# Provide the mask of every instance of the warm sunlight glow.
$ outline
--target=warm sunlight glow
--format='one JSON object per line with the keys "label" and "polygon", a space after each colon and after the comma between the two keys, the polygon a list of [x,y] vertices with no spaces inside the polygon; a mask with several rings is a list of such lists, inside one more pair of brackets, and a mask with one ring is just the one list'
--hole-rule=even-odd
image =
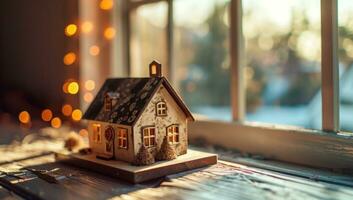
{"label": "warm sunlight glow", "polygon": [[93,26],[92,22],[88,21],[86,21],[82,23],[81,27],[81,31],[84,33],[89,33],[93,30]]}
{"label": "warm sunlight glow", "polygon": [[25,124],[29,123],[31,118],[30,119],[30,114],[26,111],[22,111],[19,115],[18,117],[20,122]]}
{"label": "warm sunlight glow", "polygon": [[113,27],[109,27],[105,29],[104,32],[104,37],[109,40],[113,39],[115,37],[116,31]]}
{"label": "warm sunlight glow", "polygon": [[42,111],[41,116],[42,120],[47,122],[51,120],[53,116],[52,111],[50,109],[46,109]]}
{"label": "warm sunlight glow", "polygon": [[68,89],[67,87],[68,93],[73,94],[77,94],[79,90],[79,84],[76,82],[72,82],[68,84]]}
{"label": "warm sunlight glow", "polygon": [[92,80],[87,80],[85,83],[85,89],[89,91],[91,91],[95,89],[95,82]]}
{"label": "warm sunlight glow", "polygon": [[86,92],[83,97],[85,102],[89,102],[88,103],[92,101],[94,97],[93,96],[91,92]]}
{"label": "warm sunlight glow", "polygon": [[72,106],[68,104],[66,104],[62,106],[62,112],[64,116],[70,116],[72,112]]}
{"label": "warm sunlight glow", "polygon": [[83,137],[88,137],[88,133],[87,129],[82,129],[79,131],[79,135]]}
{"label": "warm sunlight glow", "polygon": [[77,109],[75,109],[72,113],[72,118],[74,121],[78,121],[82,118],[82,114],[81,110]]}
{"label": "warm sunlight glow", "polygon": [[114,3],[113,0],[101,0],[100,4],[99,5],[102,10],[108,10],[112,9]]}
{"label": "warm sunlight glow", "polygon": [[70,24],[66,26],[65,31],[65,35],[68,36],[73,36],[77,31],[77,26],[74,24]]}
{"label": "warm sunlight glow", "polygon": [[72,52],[70,52],[66,54],[63,59],[63,63],[66,65],[72,65],[76,60],[76,54]]}
{"label": "warm sunlight glow", "polygon": [[90,47],[89,50],[90,55],[95,56],[99,55],[100,51],[100,48],[96,45],[94,45]]}
{"label": "warm sunlight glow", "polygon": [[60,118],[58,117],[56,117],[52,119],[51,122],[51,126],[54,128],[60,128],[61,127],[61,123],[62,123]]}

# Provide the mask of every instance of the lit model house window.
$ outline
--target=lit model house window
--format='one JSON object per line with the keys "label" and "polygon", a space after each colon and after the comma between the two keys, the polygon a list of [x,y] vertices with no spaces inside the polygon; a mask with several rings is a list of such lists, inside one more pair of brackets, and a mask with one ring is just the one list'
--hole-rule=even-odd
{"label": "lit model house window", "polygon": [[127,129],[119,129],[118,132],[118,147],[121,148],[127,149]]}
{"label": "lit model house window", "polygon": [[150,147],[155,145],[155,135],[156,137],[155,128],[153,127],[147,127],[143,129],[143,143],[145,147]]}
{"label": "lit model house window", "polygon": [[167,132],[168,142],[172,144],[179,143],[179,126],[177,125],[172,125],[168,127],[167,128]]}
{"label": "lit model house window", "polygon": [[100,143],[101,141],[102,136],[101,131],[101,125],[99,124],[94,124],[92,125],[93,133],[93,141],[97,143]]}
{"label": "lit model house window", "polygon": [[161,101],[162,102],[158,102],[156,105],[156,112],[157,116],[166,116],[167,114],[167,107],[165,102]]}

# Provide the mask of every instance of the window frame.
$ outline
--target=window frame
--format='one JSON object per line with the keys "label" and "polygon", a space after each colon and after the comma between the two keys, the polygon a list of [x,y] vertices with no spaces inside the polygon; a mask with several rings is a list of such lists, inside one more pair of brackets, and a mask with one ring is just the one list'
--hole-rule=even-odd
{"label": "window frame", "polygon": [[[170,144],[179,144],[180,142],[180,129],[179,124],[172,124],[166,127],[166,133],[167,139],[169,143]],[[172,128],[172,132],[169,132],[169,129]],[[177,128],[178,131],[177,132],[173,129],[176,128]],[[172,137],[172,141],[168,140],[171,138],[169,137]],[[176,139],[177,137],[177,141]]]}
{"label": "window frame", "polygon": [[[322,130],[314,130],[290,126],[278,125],[267,125],[263,123],[251,122],[245,122],[245,92],[243,76],[243,65],[244,42],[242,30],[242,0],[230,0],[229,12],[230,14],[230,42],[231,76],[230,84],[232,120],[231,122],[211,121],[207,120],[197,121],[193,123],[189,123],[189,136],[191,140],[199,138],[203,138],[212,144],[216,144],[245,152],[262,155],[266,158],[318,167],[333,168],[353,168],[353,152],[349,150],[353,145],[353,134],[340,132],[339,125],[339,96],[338,57],[337,53],[338,47],[338,31],[337,0],[321,0],[321,20],[322,62],[321,67],[322,109]],[[151,3],[155,3],[164,1],[168,3],[167,26],[167,42],[168,72],[173,72],[172,68],[173,32],[173,0],[143,0],[137,1],[123,0],[120,8],[122,13],[122,35],[126,41],[123,45],[122,52],[127,74],[128,75],[130,71],[129,26],[129,12],[139,6]],[[273,148],[274,143],[286,149]],[[166,76],[173,83],[173,79],[170,73]]]}
{"label": "window frame", "polygon": [[[92,123],[92,138],[93,142],[98,143],[102,143],[102,125],[98,123]],[[99,131],[95,131],[98,130],[95,128],[99,128]],[[99,141],[98,139],[99,137]]]}
{"label": "window frame", "polygon": [[[157,135],[155,126],[144,126],[146,127],[142,127],[141,135],[142,139],[142,145],[143,145],[147,148],[151,148],[156,147],[156,139]],[[154,130],[154,134],[155,135],[151,136],[151,132],[152,128]],[[148,146],[145,145],[145,139],[148,139]],[[145,130],[148,130],[148,134],[146,137],[145,134]],[[153,145],[151,145],[151,141],[153,141]]]}
{"label": "window frame", "polygon": [[[158,101],[155,106],[156,110],[156,116],[162,117],[167,116],[167,103],[164,101]],[[162,105],[160,106],[164,105],[164,108],[160,107],[162,108],[157,107],[160,105]],[[164,111],[165,113],[163,114],[162,112],[160,115],[159,111]]]}
{"label": "window frame", "polygon": [[[126,128],[122,128],[118,127],[117,136],[118,143],[117,145],[119,149],[128,149],[128,130]],[[125,136],[124,138],[121,134],[120,136],[121,131],[125,131]],[[124,145],[124,140],[125,142],[126,145]]]}

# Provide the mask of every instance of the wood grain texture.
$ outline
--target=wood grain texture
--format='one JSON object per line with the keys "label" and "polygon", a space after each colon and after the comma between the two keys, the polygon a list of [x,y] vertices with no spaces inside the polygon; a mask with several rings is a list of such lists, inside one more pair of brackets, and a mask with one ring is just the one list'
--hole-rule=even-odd
{"label": "wood grain texture", "polygon": [[232,117],[233,121],[240,121],[244,120],[245,114],[245,92],[243,75],[244,53],[244,44],[242,26],[242,0],[231,0],[230,7],[231,12],[230,13],[230,36],[231,44],[230,42],[231,65],[231,97]]}
{"label": "wood grain texture", "polygon": [[134,183],[140,183],[146,181],[151,180],[162,177],[168,175],[190,170],[207,166],[212,165],[217,163],[217,155],[193,150],[189,150],[187,154],[180,156],[176,159],[168,161],[160,161],[148,166],[133,166],[129,163],[121,161],[115,160],[105,160],[97,159],[95,155],[93,154],[88,155],[72,154],[65,155],[60,153],[56,154],[56,160],[66,163],[81,167],[114,177],[128,181]]}
{"label": "wood grain texture", "polygon": [[211,144],[218,145],[231,149],[235,149],[241,152],[260,155],[267,159],[305,165],[314,167],[334,169],[353,169],[353,138],[349,136],[336,135],[321,131],[271,125],[272,126],[264,126],[263,124],[251,123],[236,123],[205,121],[198,121],[190,124],[189,129],[189,138],[191,142],[203,139]]}
{"label": "wood grain texture", "polygon": [[[350,199],[353,195],[353,188],[321,181],[314,177],[304,178],[243,165],[221,161],[215,165],[168,176],[139,184],[133,184],[108,176],[68,165],[64,165],[55,161],[54,155],[45,152],[62,149],[63,143],[59,140],[42,139],[34,141],[0,147],[0,152],[3,156],[0,169],[15,176],[1,176],[26,192],[29,192],[39,199],[61,200],[66,199],[142,199],[228,199],[314,199]],[[57,180],[57,184],[49,182],[24,168],[44,170],[47,175],[51,175]],[[0,187],[0,197],[7,199],[22,199],[6,189]],[[304,171],[306,169],[297,167],[296,170]],[[317,170],[317,176],[320,176],[320,170]]]}
{"label": "wood grain texture", "polygon": [[339,126],[339,80],[338,57],[338,15],[337,0],[321,0],[321,45],[322,43],[321,53],[322,73],[321,71],[322,83],[322,126],[323,130],[327,131],[338,132],[340,127]]}

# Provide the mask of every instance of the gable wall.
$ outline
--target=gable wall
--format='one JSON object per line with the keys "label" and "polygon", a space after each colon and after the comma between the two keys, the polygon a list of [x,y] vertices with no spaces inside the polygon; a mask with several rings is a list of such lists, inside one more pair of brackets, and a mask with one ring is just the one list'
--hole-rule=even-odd
{"label": "gable wall", "polygon": [[[134,140],[134,150],[136,155],[140,148],[142,144],[142,131],[143,127],[150,126],[155,126],[156,130],[156,147],[149,148],[151,152],[156,153],[159,149],[163,140],[166,135],[166,127],[173,124],[179,124],[179,144],[175,144],[175,148],[178,155],[185,154],[187,150],[188,141],[187,140],[187,123],[186,116],[177,104],[174,99],[165,88],[162,84],[154,95],[151,100],[148,104],[140,117],[134,126],[133,129],[135,139]],[[167,116],[159,117],[161,116],[156,116],[156,103],[162,100],[166,101],[167,107]]]}
{"label": "gable wall", "polygon": [[[105,148],[106,140],[104,135],[105,131],[105,129],[109,126],[113,127],[115,131],[114,143],[115,143],[114,147],[115,157],[116,159],[125,161],[130,162],[132,162],[134,158],[133,137],[131,126],[122,125],[118,124],[108,123],[98,121],[94,121],[90,120],[88,124],[89,140],[89,144],[92,149],[94,153],[102,154],[106,154]],[[118,148],[118,141],[117,134],[118,128],[123,128],[127,129],[128,133],[128,147],[129,148],[125,149]],[[100,124],[101,126],[102,138],[101,142],[97,143],[98,142],[93,141],[93,124]]]}

